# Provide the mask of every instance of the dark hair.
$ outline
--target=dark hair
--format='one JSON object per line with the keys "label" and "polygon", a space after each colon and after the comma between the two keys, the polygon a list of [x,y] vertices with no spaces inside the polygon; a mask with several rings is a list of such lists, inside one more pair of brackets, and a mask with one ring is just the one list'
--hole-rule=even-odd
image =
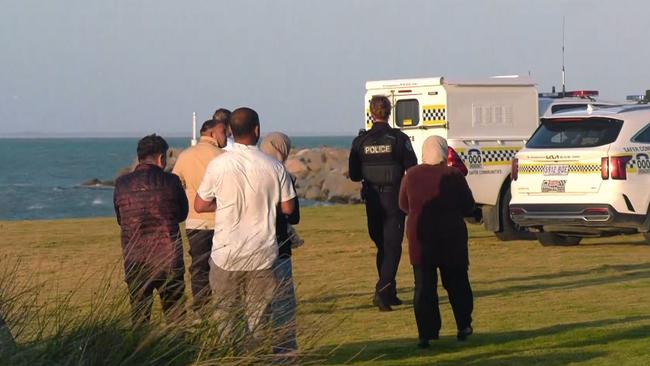
{"label": "dark hair", "polygon": [[256,127],[260,125],[259,121],[259,117],[257,113],[252,108],[242,107],[237,109],[233,112],[231,116],[230,125],[232,133],[235,138],[247,137],[252,135]]}
{"label": "dark hair", "polygon": [[228,109],[220,108],[215,111],[213,115],[213,120],[217,122],[221,122],[226,124],[227,127],[230,123],[231,113]]}
{"label": "dark hair", "polygon": [[370,101],[370,112],[374,120],[387,120],[390,115],[391,111],[391,104],[389,100],[386,96],[373,96]]}
{"label": "dark hair", "polygon": [[137,152],[138,160],[142,161],[155,156],[159,154],[166,155],[167,151],[169,147],[167,143],[163,138],[159,136],[154,133],[154,134],[146,136],[139,140],[137,148]]}
{"label": "dark hair", "polygon": [[206,120],[202,125],[200,130],[200,134],[202,135],[209,130],[215,127],[219,122],[213,119],[209,120]]}

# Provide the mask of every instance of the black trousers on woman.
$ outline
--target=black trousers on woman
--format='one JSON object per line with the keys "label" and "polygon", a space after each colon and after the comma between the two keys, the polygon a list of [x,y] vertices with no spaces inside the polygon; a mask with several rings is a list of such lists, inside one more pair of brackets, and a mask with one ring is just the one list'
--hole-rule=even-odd
{"label": "black trousers on woman", "polygon": [[[420,339],[437,339],[441,326],[441,321],[437,288],[437,268],[433,266],[413,266],[415,282],[414,299],[414,309],[418,332]],[[466,267],[439,267],[442,283],[448,294],[449,301],[452,307],[458,331],[471,325],[472,320],[471,316],[473,309],[473,296],[468,276],[468,271]]]}

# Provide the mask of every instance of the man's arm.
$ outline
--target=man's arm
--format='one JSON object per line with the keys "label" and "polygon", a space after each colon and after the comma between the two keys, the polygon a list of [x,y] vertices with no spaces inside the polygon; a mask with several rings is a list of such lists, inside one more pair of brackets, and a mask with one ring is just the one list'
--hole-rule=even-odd
{"label": "man's arm", "polygon": [[113,200],[114,208],[118,225],[121,225],[121,219],[119,207],[117,203],[118,189],[118,185],[116,184],[114,191]]}
{"label": "man's arm", "polygon": [[282,214],[289,216],[293,214],[295,210],[296,204],[296,199],[295,197],[287,201],[281,202],[280,206]]}
{"label": "man's arm", "polygon": [[194,210],[199,213],[206,212],[215,212],[217,207],[215,190],[218,182],[217,176],[219,171],[213,169],[213,160],[208,166],[196,194],[194,202]]}
{"label": "man's arm", "polygon": [[358,150],[357,143],[358,139],[355,139],[352,144],[350,151],[349,160],[349,176],[352,181],[356,182],[360,182],[363,178],[361,168],[361,161]]}
{"label": "man's arm", "polygon": [[177,176],[173,176],[175,179],[175,194],[179,204],[179,210],[177,213],[177,220],[179,223],[185,221],[189,213],[189,206],[187,198],[183,186],[179,177]]}
{"label": "man's arm", "polygon": [[296,204],[296,194],[292,180],[289,174],[284,166],[280,164],[278,167],[278,175],[280,186],[280,200],[280,209],[281,213],[288,216],[293,214],[295,210]]}
{"label": "man's arm", "polygon": [[299,200],[296,198],[294,199],[295,205],[293,213],[287,216],[287,222],[292,225],[296,225],[299,224],[300,220],[300,207]]}
{"label": "man's arm", "polygon": [[211,201],[205,201],[197,192],[194,202],[194,207],[195,211],[199,213],[206,212],[215,212],[217,207],[216,201],[217,200],[213,198]]}

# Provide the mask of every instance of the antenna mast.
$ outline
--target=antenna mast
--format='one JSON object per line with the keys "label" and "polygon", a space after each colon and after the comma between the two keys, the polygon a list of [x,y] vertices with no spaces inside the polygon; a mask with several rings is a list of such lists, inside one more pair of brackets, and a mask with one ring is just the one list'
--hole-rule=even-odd
{"label": "antenna mast", "polygon": [[564,97],[566,93],[566,89],[565,66],[565,18],[563,15],[562,41],[562,97]]}

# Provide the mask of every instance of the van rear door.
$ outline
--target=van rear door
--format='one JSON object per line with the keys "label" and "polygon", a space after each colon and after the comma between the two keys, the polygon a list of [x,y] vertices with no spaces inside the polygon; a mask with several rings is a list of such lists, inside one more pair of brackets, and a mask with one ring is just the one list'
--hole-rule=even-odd
{"label": "van rear door", "polygon": [[568,193],[598,193],[603,181],[601,171],[603,159],[607,157],[611,143],[615,141],[621,129],[623,121],[605,118],[589,117],[575,118],[559,118],[543,119],[541,124],[526,145],[526,149],[517,155],[518,161],[518,193],[550,195]]}
{"label": "van rear door", "polygon": [[[400,96],[395,98],[394,109],[394,127],[401,129],[405,134],[409,136],[419,161],[421,162],[421,151],[424,140],[431,135],[438,135],[446,138],[446,122],[446,107],[437,100],[422,94],[408,96]],[[438,104],[433,103],[438,102]]]}

